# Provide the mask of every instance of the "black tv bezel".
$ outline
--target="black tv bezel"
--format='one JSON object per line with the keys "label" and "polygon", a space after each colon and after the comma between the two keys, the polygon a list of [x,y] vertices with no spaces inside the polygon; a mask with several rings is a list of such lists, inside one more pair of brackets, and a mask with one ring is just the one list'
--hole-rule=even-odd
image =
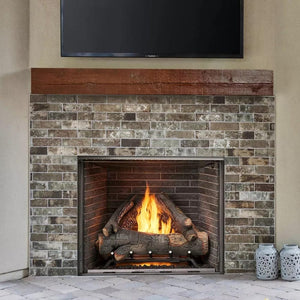
{"label": "black tv bezel", "polygon": [[153,53],[113,53],[107,52],[109,53],[103,52],[105,53],[99,52],[64,52],[63,35],[63,14],[64,6],[63,8],[64,0],[60,0],[60,30],[61,52],[61,57],[98,57],[103,58],[107,57],[114,58],[244,58],[244,0],[240,0],[240,53],[231,55],[225,54],[204,54],[190,53],[186,54],[170,53],[159,54]]}

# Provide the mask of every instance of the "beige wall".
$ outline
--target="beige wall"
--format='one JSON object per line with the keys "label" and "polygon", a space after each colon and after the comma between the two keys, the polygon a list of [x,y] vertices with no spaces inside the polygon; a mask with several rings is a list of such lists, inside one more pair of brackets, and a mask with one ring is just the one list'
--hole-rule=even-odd
{"label": "beige wall", "polygon": [[275,89],[277,108],[277,141],[276,145],[277,155],[276,169],[277,173],[277,207],[276,212],[277,228],[276,232],[277,236],[277,245],[280,249],[283,243],[296,243],[300,244],[300,37],[300,1],[288,0],[276,0],[277,11],[276,12],[276,32],[275,75],[276,89]]}
{"label": "beige wall", "polygon": [[74,58],[60,58],[59,0],[46,1],[42,0],[30,0],[30,67],[79,67],[102,68],[197,68],[202,69],[206,68],[229,69],[270,69],[275,71],[277,106],[277,141],[276,145],[277,157],[276,167],[277,175],[277,227],[276,231],[277,237],[277,246],[281,246],[283,242],[300,242],[300,157],[299,153],[300,145],[300,123],[299,119],[300,105],[298,98],[300,94],[300,38],[300,1],[288,0],[245,0],[245,59],[146,59]]}
{"label": "beige wall", "polygon": [[[29,58],[28,44],[29,32],[29,1],[25,0],[0,0],[0,108],[0,208],[0,217],[1,223],[0,230],[0,281],[4,278],[6,279],[16,277],[12,275],[1,276],[5,273],[28,268],[28,117],[29,83],[29,72],[28,68]],[[18,272],[20,277],[24,272]]]}
{"label": "beige wall", "polygon": [[[300,140],[299,136],[300,128],[299,114],[300,110],[300,86],[299,82],[300,74],[300,2],[292,0],[245,0],[245,58],[241,60],[211,59],[113,59],[61,58],[59,50],[59,0],[30,0],[30,67],[39,67],[149,68],[207,68],[230,69],[275,69],[277,108],[277,160],[276,164],[277,176],[277,231],[277,246],[281,246],[283,242],[300,242]],[[28,119],[29,78],[28,65],[29,54],[28,47],[29,34],[28,30],[29,0],[0,0],[0,129],[0,203],[1,207],[0,214],[1,225],[0,230],[0,281],[3,273],[27,268],[28,264]]]}
{"label": "beige wall", "polygon": [[188,68],[203,69],[207,68],[222,69],[273,69],[274,67],[274,13],[274,0],[245,0],[245,59],[148,59],[126,58],[60,58],[60,0],[30,0],[30,16],[31,20],[30,33],[30,67],[76,67],[99,68]]}

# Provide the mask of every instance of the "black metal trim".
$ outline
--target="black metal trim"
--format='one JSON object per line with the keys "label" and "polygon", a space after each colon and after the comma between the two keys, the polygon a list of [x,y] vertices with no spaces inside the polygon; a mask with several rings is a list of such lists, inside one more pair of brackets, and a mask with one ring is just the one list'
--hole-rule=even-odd
{"label": "black metal trim", "polygon": [[65,56],[64,52],[63,48],[64,50],[63,43],[63,1],[65,0],[60,0],[60,45],[61,57],[64,57]]}
{"label": "black metal trim", "polygon": [[[224,158],[220,157],[149,157],[125,157],[89,156],[81,156],[77,158],[78,160],[78,248],[78,275],[87,275],[88,270],[85,270],[84,261],[84,166],[85,162],[104,161],[110,161],[114,160],[116,161],[141,160],[165,160],[174,161],[178,160],[195,161],[207,160],[209,164],[216,162],[219,168],[219,184],[220,188],[219,201],[219,224],[218,233],[219,239],[218,268],[216,268],[214,272],[224,274],[225,272],[224,262],[225,246],[225,217],[224,188]],[[111,273],[117,273],[117,270],[111,270]],[[100,273],[106,270],[99,270]]]}
{"label": "black metal trim", "polygon": [[240,49],[239,58],[244,58],[244,0],[240,0]]}
{"label": "black metal trim", "polygon": [[220,188],[219,201],[219,233],[218,231],[219,239],[219,264],[218,264],[220,273],[224,274],[225,270],[224,262],[225,246],[225,213],[224,192],[224,164],[224,160],[219,162],[219,184]]}
{"label": "black metal trim", "polygon": [[221,273],[217,272],[216,272],[214,268],[179,268],[175,269],[114,269],[110,270],[98,269],[94,269],[87,271],[89,272],[83,275],[88,276],[102,276],[123,275],[161,275],[165,274],[180,275],[194,275],[198,274],[205,275],[216,275]]}
{"label": "black metal trim", "polygon": [[156,160],[175,161],[179,160],[186,161],[209,161],[209,163],[217,161],[222,161],[225,159],[222,157],[211,157],[189,156],[145,156],[141,157],[137,156],[79,156],[78,160],[87,162],[104,161],[126,161],[130,160],[135,161],[147,161]]}
{"label": "black metal trim", "polygon": [[78,247],[77,245],[78,253],[78,275],[82,275],[84,273],[88,271],[84,269],[84,161],[79,158],[81,157],[78,157]]}

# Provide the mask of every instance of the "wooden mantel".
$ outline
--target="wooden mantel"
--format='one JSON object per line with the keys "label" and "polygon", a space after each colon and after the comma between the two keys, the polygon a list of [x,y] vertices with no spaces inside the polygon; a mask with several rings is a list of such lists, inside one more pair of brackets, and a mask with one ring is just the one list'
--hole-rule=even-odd
{"label": "wooden mantel", "polygon": [[40,68],[33,68],[31,71],[31,90],[32,94],[87,94],[124,95],[136,94],[143,95],[162,95],[166,94],[175,95],[226,95],[273,96],[273,72],[266,70],[210,70],[178,69],[94,69]]}

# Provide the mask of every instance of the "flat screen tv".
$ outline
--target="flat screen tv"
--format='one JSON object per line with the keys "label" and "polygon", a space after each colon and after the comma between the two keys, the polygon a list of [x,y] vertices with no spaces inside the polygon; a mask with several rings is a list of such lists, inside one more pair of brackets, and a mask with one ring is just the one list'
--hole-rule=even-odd
{"label": "flat screen tv", "polygon": [[200,57],[223,58],[243,58],[243,0],[61,0],[61,55],[76,57],[82,56],[95,57]]}

